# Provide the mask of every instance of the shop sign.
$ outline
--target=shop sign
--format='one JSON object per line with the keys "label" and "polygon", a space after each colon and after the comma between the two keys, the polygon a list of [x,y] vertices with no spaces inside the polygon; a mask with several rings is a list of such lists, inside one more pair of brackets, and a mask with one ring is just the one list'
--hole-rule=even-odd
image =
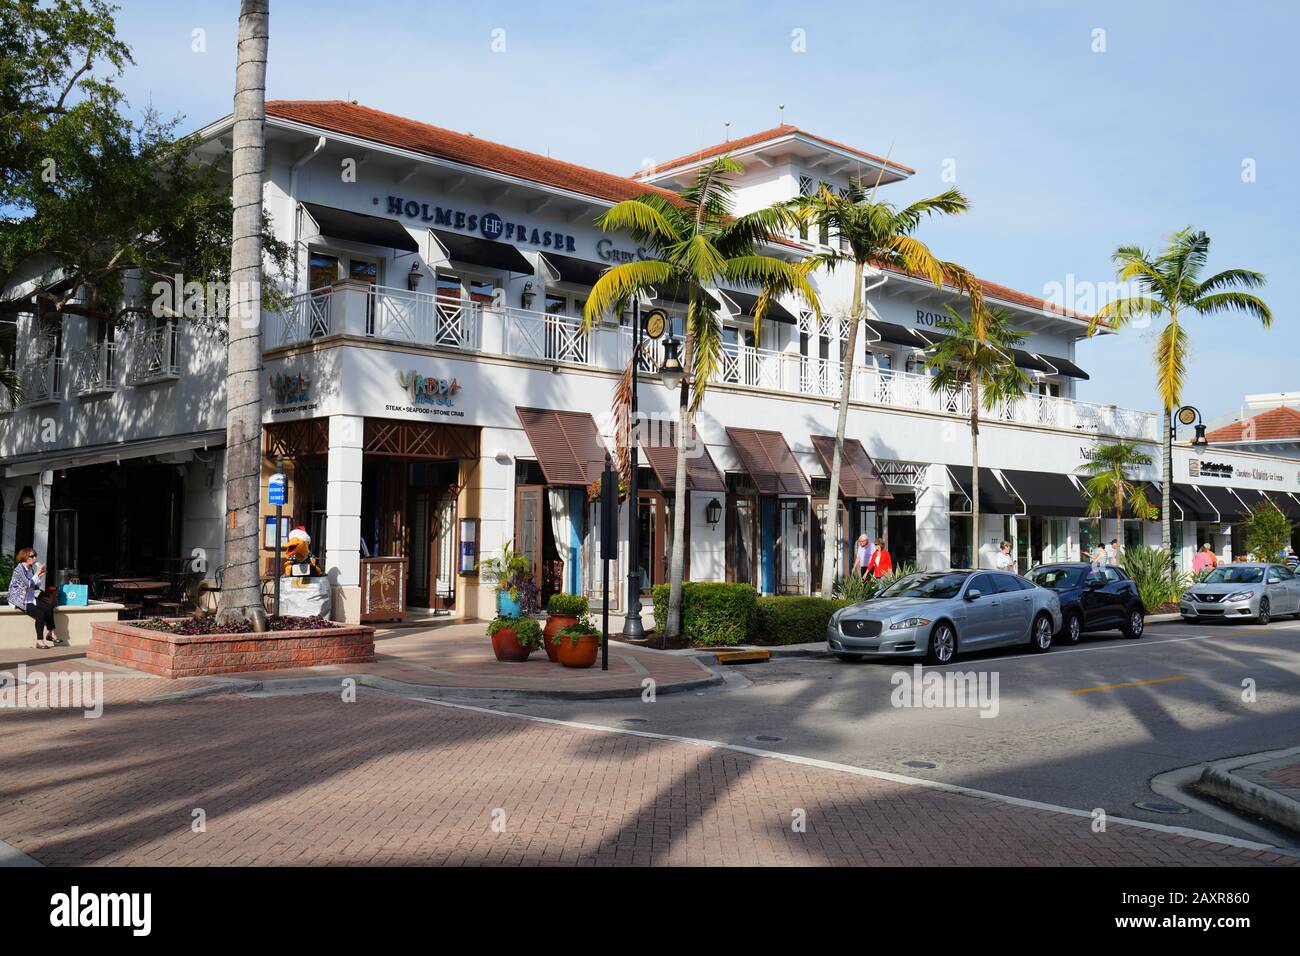
{"label": "shop sign", "polygon": [[397,373],[398,381],[410,398],[410,404],[406,406],[388,404],[385,410],[415,412],[453,417],[464,417],[464,413],[452,409],[462,388],[456,379],[449,379],[423,375],[413,370]]}
{"label": "shop sign", "polygon": [[[1098,449],[1094,446],[1081,446],[1079,450],[1081,458],[1087,461],[1095,461],[1098,456]],[[1134,455],[1134,459],[1138,464],[1147,465],[1151,465],[1153,461],[1152,457],[1144,453],[1138,453]]]}
{"label": "shop sign", "polygon": [[599,259],[603,261],[617,263],[625,263],[645,259],[647,255],[647,248],[639,247],[634,251],[616,248],[611,239],[600,239],[596,244],[596,253]]}
{"label": "shop sign", "polygon": [[507,220],[494,211],[469,212],[452,207],[445,207],[389,195],[387,199],[387,213],[434,226],[470,233],[478,233],[486,239],[540,247],[566,252],[576,252],[575,237],[565,233],[543,229],[521,222]]}
{"label": "shop sign", "polygon": [[1189,461],[1189,477],[1212,477],[1230,479],[1234,477],[1234,468],[1231,464],[1209,461],[1203,461],[1192,457]]}
{"label": "shop sign", "polygon": [[271,411],[272,415],[313,409],[317,406],[311,399],[309,378],[301,373],[293,374],[276,373],[270,376],[269,383],[274,400],[274,406]]}
{"label": "shop sign", "polygon": [[945,313],[930,312],[922,309],[916,309],[914,320],[916,325],[930,327],[942,327],[942,323],[951,319],[951,317]]}

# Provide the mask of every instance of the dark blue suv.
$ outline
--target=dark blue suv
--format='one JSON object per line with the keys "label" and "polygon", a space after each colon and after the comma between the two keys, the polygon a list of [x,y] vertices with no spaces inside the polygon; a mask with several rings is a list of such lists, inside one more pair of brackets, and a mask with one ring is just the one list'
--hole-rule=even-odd
{"label": "dark blue suv", "polygon": [[1145,611],[1136,584],[1122,569],[1109,565],[1095,566],[1079,561],[1038,566],[1025,575],[1038,586],[1055,591],[1058,595],[1062,612],[1062,623],[1059,638],[1062,643],[1075,645],[1084,631],[1120,629],[1127,638],[1140,638],[1143,632]]}

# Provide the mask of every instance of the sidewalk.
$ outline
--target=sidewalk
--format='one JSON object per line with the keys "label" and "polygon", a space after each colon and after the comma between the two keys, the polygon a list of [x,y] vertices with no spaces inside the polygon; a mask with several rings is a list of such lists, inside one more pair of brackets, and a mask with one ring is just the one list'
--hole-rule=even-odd
{"label": "sidewalk", "polygon": [[1255,815],[1276,826],[1300,833],[1300,746],[1283,751],[1275,751],[1234,758],[1207,765],[1197,785],[1198,789],[1251,814]]}
{"label": "sidewalk", "polygon": [[398,691],[407,686],[448,691],[451,697],[472,698],[544,697],[566,699],[639,697],[651,680],[656,695],[693,690],[723,682],[704,660],[609,642],[609,671],[601,671],[599,658],[591,669],[573,669],[549,662],[543,650],[535,651],[525,663],[497,662],[482,623],[445,623],[418,628],[407,627],[376,630],[376,662],[282,669],[170,681],[123,668],[112,668],[86,660],[79,648],[41,652],[34,649],[0,651],[0,670],[13,670],[20,661],[40,670],[101,670],[112,675],[113,699],[147,699],[152,696],[237,690],[336,686],[343,677],[356,677],[361,684]]}

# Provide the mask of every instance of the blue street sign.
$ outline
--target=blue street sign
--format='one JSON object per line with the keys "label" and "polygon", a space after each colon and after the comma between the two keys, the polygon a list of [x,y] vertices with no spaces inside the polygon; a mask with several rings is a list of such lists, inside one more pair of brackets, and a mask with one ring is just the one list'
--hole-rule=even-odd
{"label": "blue street sign", "polygon": [[268,504],[275,506],[284,506],[287,502],[287,477],[282,473],[276,473],[270,477],[268,484]]}

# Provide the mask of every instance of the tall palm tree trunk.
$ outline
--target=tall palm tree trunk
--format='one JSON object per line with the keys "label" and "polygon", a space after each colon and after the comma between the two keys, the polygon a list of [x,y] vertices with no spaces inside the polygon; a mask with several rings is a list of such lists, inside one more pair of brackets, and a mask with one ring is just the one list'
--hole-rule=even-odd
{"label": "tall palm tree trunk", "polygon": [[1176,566],[1176,557],[1172,552],[1172,519],[1171,515],[1172,505],[1172,433],[1171,409],[1167,405],[1162,414],[1163,438],[1161,445],[1162,460],[1161,469],[1162,490],[1161,497],[1161,536],[1162,548],[1171,555],[1170,570],[1171,576]]}
{"label": "tall palm tree trunk", "polygon": [[685,334],[683,366],[686,372],[680,389],[676,441],[676,453],[672,521],[672,535],[669,568],[669,598],[664,637],[665,643],[681,634],[681,613],[685,558],[685,520],[687,507],[686,464],[687,443],[692,434],[693,421],[689,405],[689,386],[693,361],[694,337],[688,327]]}
{"label": "tall palm tree trunk", "polygon": [[972,520],[971,531],[972,567],[979,568],[979,536],[980,514],[979,483],[978,435],[979,427],[979,382],[973,368],[970,377],[970,400],[971,404],[970,415],[972,478],[971,497]]}
{"label": "tall palm tree trunk", "polygon": [[225,524],[225,568],[218,617],[224,623],[248,621],[258,632],[266,629],[258,572],[259,506],[261,466],[260,346],[262,259],[261,239],[264,155],[265,83],[269,27],[269,0],[241,0],[235,93],[232,162],[233,214],[227,385],[227,417],[226,490],[228,518]]}
{"label": "tall palm tree trunk", "polygon": [[838,508],[840,480],[847,421],[847,412],[851,394],[852,376],[859,322],[862,310],[863,282],[863,263],[855,260],[854,273],[854,290],[850,312],[848,336],[840,365],[841,381],[833,457],[831,465],[820,587],[823,597],[831,597],[838,538]]}

